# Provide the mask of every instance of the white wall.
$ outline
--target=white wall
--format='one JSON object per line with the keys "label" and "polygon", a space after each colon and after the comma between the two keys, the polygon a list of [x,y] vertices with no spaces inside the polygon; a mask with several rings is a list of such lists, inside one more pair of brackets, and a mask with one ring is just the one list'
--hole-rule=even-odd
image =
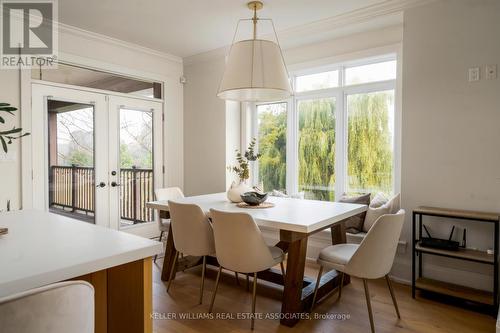
{"label": "white wall", "polygon": [[224,67],[224,58],[222,57],[214,60],[185,64],[184,69],[184,75],[187,81],[184,87],[184,153],[185,159],[184,188],[186,195],[193,195],[225,191],[226,181],[226,106],[224,101],[216,97],[217,90]]}
{"label": "white wall", "polygon": [[[70,59],[84,65],[99,67],[105,70],[120,72],[125,68],[129,74],[151,78],[165,80],[165,135],[164,154],[166,170],[165,179],[166,184],[183,187],[183,87],[179,82],[179,78],[182,74],[183,67],[181,58],[174,57],[99,35],[69,28],[62,26],[59,32],[59,57],[63,60]],[[21,207],[21,157],[20,146],[18,142],[10,146],[15,159],[11,162],[2,161],[2,153],[0,153],[0,209],[4,208],[6,199],[11,199],[13,210]],[[0,70],[0,102],[8,102],[20,108],[20,85],[19,72],[15,70]],[[20,127],[19,113],[14,121]],[[30,136],[23,139],[29,142]]]}
{"label": "white wall", "polygon": [[[468,83],[467,79],[468,67],[481,66],[483,79],[485,64],[500,64],[500,2],[495,0],[443,0],[428,5],[407,10],[404,16],[402,166],[402,204],[408,212],[420,205],[425,205],[500,212],[500,79]],[[491,270],[477,265],[461,265],[446,259],[428,261],[424,274],[460,283],[465,282],[478,288],[491,288]],[[468,223],[468,245],[485,250],[493,246],[493,228]],[[410,252],[400,259],[399,276],[410,280]],[[446,236],[452,226],[448,224],[439,229],[432,223],[436,236]],[[410,214],[408,214],[403,237],[410,239]],[[466,269],[475,273],[465,273]]]}
{"label": "white wall", "polygon": [[[8,146],[9,150],[9,154],[5,155],[3,151],[0,147],[0,210],[5,210],[6,206],[7,200],[11,200],[11,209],[19,208],[21,195],[20,144],[17,140]],[[19,107],[20,103],[19,72],[15,70],[0,70],[0,102],[10,103],[12,106]],[[18,110],[15,117],[7,114],[1,114],[7,123],[1,124],[0,128],[5,129],[20,126],[19,119],[19,114],[20,110]]]}

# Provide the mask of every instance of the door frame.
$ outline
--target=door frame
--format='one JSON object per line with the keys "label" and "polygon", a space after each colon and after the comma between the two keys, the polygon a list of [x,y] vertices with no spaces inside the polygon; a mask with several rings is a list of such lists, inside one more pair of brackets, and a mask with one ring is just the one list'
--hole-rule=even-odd
{"label": "door frame", "polygon": [[[48,205],[48,185],[47,170],[48,161],[47,132],[46,97],[43,101],[43,130],[33,125],[35,120],[40,120],[40,115],[33,115],[33,86],[60,88],[79,92],[85,96],[102,96],[106,110],[102,110],[108,127],[110,104],[108,99],[113,98],[132,101],[157,103],[161,110],[155,113],[156,121],[160,123],[157,127],[161,130],[153,134],[155,143],[160,143],[160,149],[156,149],[158,156],[154,163],[155,175],[160,175],[154,179],[155,188],[162,187],[164,183],[164,160],[163,156],[164,146],[164,105],[163,100],[109,91],[64,84],[32,79],[30,78],[29,90],[30,94],[30,111],[28,119],[23,118],[23,127],[33,134],[28,136],[29,140],[23,140],[23,158],[22,167],[23,175],[22,179],[23,187],[23,207],[47,209]],[[157,221],[147,222],[119,229],[119,223],[112,222],[110,214],[106,214],[105,222],[98,223],[96,219],[96,224],[150,238],[157,237],[159,233],[157,226]],[[43,137],[43,150],[36,151],[33,137]],[[44,170],[40,175],[40,169],[36,170],[33,161],[39,158],[43,158],[44,164]],[[111,212],[110,194],[99,205],[106,205],[108,212]],[[98,180],[109,183],[109,172]],[[81,102],[87,104],[94,104],[91,98],[83,98]],[[97,142],[109,141],[109,135],[105,138],[93,138]],[[43,198],[35,198],[39,192],[43,190]],[[106,170],[109,170],[109,159],[104,159],[106,164]],[[25,172],[29,170],[29,178],[25,177]],[[25,163],[25,156],[29,158],[29,163]],[[96,191],[96,211],[98,204]],[[78,102],[80,100],[70,99],[72,101]],[[98,181],[97,173],[94,180]],[[37,153],[44,155],[38,157]],[[30,192],[25,192],[26,187]],[[29,206],[24,205],[27,201]],[[95,153],[95,160],[98,160]],[[24,149],[26,145],[29,149]]]}
{"label": "door frame", "polygon": [[[131,66],[123,65],[85,56],[59,51],[59,61],[64,64],[76,66],[141,80],[154,81],[162,83],[163,122],[163,164],[165,168],[163,179],[165,185],[183,188],[184,178],[183,166],[182,105],[182,86],[179,79],[183,72],[174,70],[169,74],[160,74],[156,71],[149,71]],[[21,209],[28,209],[32,208],[31,184],[32,174],[31,137],[27,136],[21,140],[20,160],[21,166]],[[31,82],[34,81],[31,76],[31,69],[22,67],[19,71],[20,81],[20,107],[22,111],[19,115],[22,128],[29,133],[31,129]],[[155,230],[154,235],[146,237],[158,236],[160,232]],[[40,81],[48,84],[52,82]]]}

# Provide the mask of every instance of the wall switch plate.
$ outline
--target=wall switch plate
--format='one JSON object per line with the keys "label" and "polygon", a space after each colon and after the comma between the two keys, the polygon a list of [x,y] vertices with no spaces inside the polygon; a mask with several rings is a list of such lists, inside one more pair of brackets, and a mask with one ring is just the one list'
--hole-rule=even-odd
{"label": "wall switch plate", "polygon": [[471,82],[479,81],[480,79],[480,68],[478,67],[468,68],[468,81]]}
{"label": "wall switch plate", "polygon": [[495,64],[491,64],[493,65],[486,65],[486,79],[488,80],[492,80],[497,79],[497,65]]}

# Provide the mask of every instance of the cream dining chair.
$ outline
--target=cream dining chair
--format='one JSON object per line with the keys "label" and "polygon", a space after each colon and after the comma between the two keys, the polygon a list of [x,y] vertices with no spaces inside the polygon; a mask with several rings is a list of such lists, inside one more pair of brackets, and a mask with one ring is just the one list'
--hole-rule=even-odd
{"label": "cream dining chair", "polygon": [[[283,264],[284,254],[280,248],[266,245],[266,244],[258,226],[250,215],[245,213],[236,213],[224,212],[211,209],[210,212],[214,232],[216,255],[220,266],[218,272],[210,306],[209,313],[213,312],[212,311],[220,279],[222,268],[246,274],[253,273],[252,314],[255,314],[257,279],[257,272],[271,268],[279,263],[281,266],[282,274],[285,275]],[[254,316],[251,317],[251,328],[253,331],[254,325]]]}
{"label": "cream dining chair", "polygon": [[0,299],[0,333],[69,333],[94,333],[94,287],[85,281],[70,281],[57,283],[30,290]]}
{"label": "cream dining chair", "polygon": [[338,298],[340,299],[341,295],[344,273],[356,277],[361,278],[363,281],[371,329],[371,333],[375,332],[371,303],[367,280],[385,277],[398,318],[401,318],[391,281],[388,275],[392,267],[399,239],[404,221],[405,214],[405,210],[400,210],[395,214],[388,214],[380,216],[370,229],[363,240],[360,244],[340,244],[329,246],[321,251],[317,261],[320,266],[315,289],[311,310],[315,304],[319,284],[324,267],[337,270],[341,273],[341,281],[339,285]]}
{"label": "cream dining chair", "polygon": [[[161,188],[155,190],[155,194],[156,200],[166,201],[170,200],[174,200],[185,197],[181,189],[177,187],[170,187],[168,188]],[[157,215],[158,227],[160,231],[160,235],[159,240],[161,243],[163,236],[164,232],[168,232],[170,220],[161,219],[159,211],[157,211]],[[153,261],[156,262],[157,256],[156,254]]]}
{"label": "cream dining chair", "polygon": [[201,283],[200,289],[199,304],[202,304],[206,266],[206,256],[211,255],[215,255],[214,237],[211,224],[207,216],[198,205],[192,204],[177,203],[169,199],[168,204],[170,212],[173,238],[176,251],[168,282],[167,291],[168,292],[172,283],[178,259],[179,253],[180,252],[186,255],[197,256],[203,257],[203,261]]}

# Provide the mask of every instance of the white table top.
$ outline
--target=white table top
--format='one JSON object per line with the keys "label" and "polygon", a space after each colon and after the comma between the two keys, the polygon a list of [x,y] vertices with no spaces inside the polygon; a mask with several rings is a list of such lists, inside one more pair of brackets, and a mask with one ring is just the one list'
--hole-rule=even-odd
{"label": "white table top", "polygon": [[[270,208],[256,209],[240,208],[227,200],[226,193],[215,193],[206,195],[196,196],[175,200],[177,202],[198,204],[205,212],[213,209],[231,212],[245,212],[251,215],[259,226],[264,226],[276,229],[305,233],[310,233],[321,229],[367,210],[367,205],[322,201],[287,198],[269,197],[267,201],[275,204],[275,207]],[[168,210],[168,206],[166,201],[155,201],[147,204],[149,208],[164,210]]]}
{"label": "white table top", "polygon": [[152,240],[94,225],[47,212],[31,210],[0,213],[0,226],[8,227],[9,231],[7,235],[0,236],[0,297],[48,284],[65,280],[112,267],[152,256],[162,251],[162,244]]}

